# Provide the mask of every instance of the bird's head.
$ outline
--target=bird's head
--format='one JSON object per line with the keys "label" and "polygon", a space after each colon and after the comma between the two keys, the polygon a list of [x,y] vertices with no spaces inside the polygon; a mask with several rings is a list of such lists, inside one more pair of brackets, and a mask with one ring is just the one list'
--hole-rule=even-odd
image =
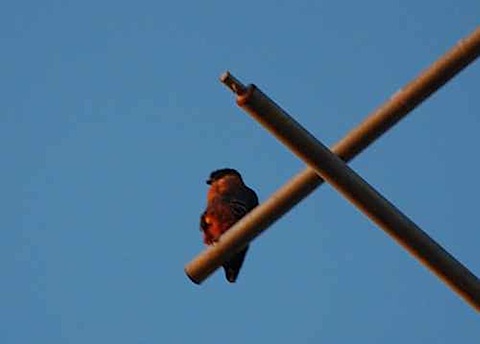
{"label": "bird's head", "polygon": [[234,169],[228,168],[223,168],[225,169],[220,169],[212,172],[209,177],[209,179],[205,182],[209,185],[211,185],[215,182],[226,178],[232,177],[233,178],[238,178],[239,180],[243,180],[239,172]]}

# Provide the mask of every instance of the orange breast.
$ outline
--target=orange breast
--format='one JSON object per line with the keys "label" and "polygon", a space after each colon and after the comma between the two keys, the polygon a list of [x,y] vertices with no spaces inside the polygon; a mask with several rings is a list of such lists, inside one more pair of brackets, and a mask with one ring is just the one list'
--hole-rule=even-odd
{"label": "orange breast", "polygon": [[207,209],[204,219],[208,226],[204,231],[205,236],[204,239],[205,243],[210,244],[219,239],[221,235],[227,231],[237,220],[228,203],[221,200],[217,200],[210,203]]}

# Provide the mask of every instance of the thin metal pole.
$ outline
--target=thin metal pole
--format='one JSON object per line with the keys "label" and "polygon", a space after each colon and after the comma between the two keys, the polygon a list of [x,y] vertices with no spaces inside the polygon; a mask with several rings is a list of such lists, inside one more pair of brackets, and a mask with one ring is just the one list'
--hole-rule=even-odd
{"label": "thin metal pole", "polygon": [[[480,53],[480,28],[460,42],[415,79],[398,92],[383,105],[370,115],[355,129],[333,147],[332,151],[346,161],[351,160],[371,143],[378,138],[424,100],[477,58]],[[195,283],[201,283],[226,260],[238,250],[252,240],[312,192],[323,182],[313,169],[308,168],[295,176],[263,203],[238,222],[228,231],[221,238],[217,245],[208,248],[186,265],[185,270],[188,277]],[[222,81],[241,97],[247,90],[241,83],[231,83],[235,80],[227,73],[222,77]]]}

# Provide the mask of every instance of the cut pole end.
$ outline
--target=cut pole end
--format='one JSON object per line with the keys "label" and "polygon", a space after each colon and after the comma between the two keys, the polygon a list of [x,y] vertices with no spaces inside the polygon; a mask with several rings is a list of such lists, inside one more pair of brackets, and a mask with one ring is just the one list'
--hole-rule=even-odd
{"label": "cut pole end", "polygon": [[227,71],[221,75],[220,80],[223,83],[237,95],[241,95],[245,93],[246,93],[247,89],[245,86],[228,71]]}
{"label": "cut pole end", "polygon": [[200,280],[196,278],[191,273],[188,265],[187,265],[184,270],[187,276],[194,284],[199,285],[201,284],[202,280]]}

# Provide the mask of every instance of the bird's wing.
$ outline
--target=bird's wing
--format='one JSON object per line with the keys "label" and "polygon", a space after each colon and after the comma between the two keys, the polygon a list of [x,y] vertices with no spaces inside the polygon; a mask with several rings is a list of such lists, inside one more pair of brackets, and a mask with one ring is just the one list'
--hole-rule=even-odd
{"label": "bird's wing", "polygon": [[234,198],[236,199],[231,199],[229,202],[229,206],[231,211],[237,220],[241,218],[248,213],[249,209],[248,205],[245,201],[241,200]]}

